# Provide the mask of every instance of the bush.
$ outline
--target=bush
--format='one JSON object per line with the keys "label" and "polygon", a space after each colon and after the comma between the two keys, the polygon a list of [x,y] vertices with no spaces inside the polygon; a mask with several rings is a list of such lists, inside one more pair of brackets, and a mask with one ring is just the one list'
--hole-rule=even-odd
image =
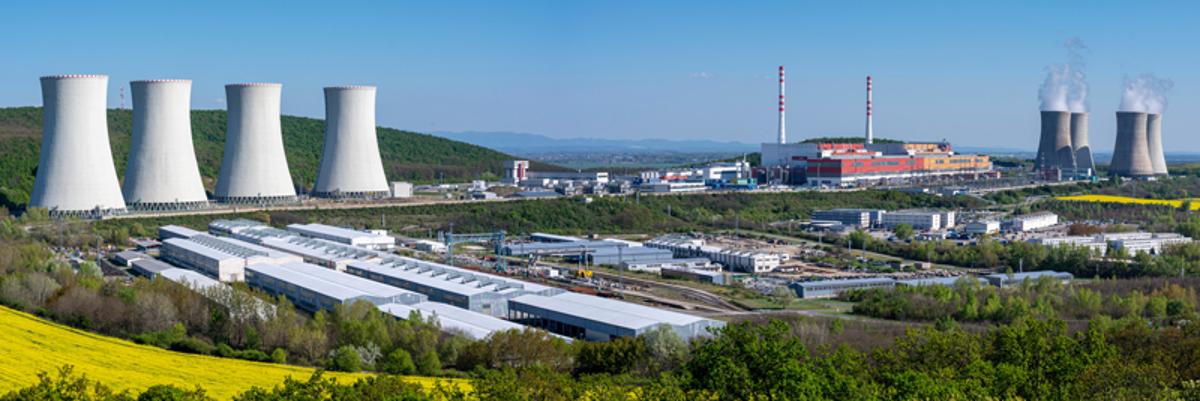
{"label": "bush", "polygon": [[184,390],[170,385],[155,385],[148,388],[137,397],[137,401],[210,401],[210,399],[201,388],[191,391]]}
{"label": "bush", "polygon": [[335,350],[329,366],[330,370],[349,372],[356,372],[361,370],[361,358],[356,350],[351,346],[342,346]]}
{"label": "bush", "polygon": [[286,364],[288,360],[288,356],[287,351],[282,348],[277,348],[270,354],[270,360],[275,363],[282,364]]}
{"label": "bush", "polygon": [[402,348],[397,348],[386,356],[383,364],[381,370],[387,373],[392,374],[409,375],[416,372],[416,367],[410,353]]}
{"label": "bush", "polygon": [[212,354],[215,350],[215,347],[206,341],[193,337],[185,337],[171,344],[169,349],[175,351],[188,353],[208,355]]}

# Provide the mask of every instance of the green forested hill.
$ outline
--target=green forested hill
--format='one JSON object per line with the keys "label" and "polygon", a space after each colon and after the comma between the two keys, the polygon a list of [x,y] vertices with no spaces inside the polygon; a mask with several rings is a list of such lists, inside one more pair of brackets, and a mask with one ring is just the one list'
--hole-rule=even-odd
{"label": "green forested hill", "polygon": [[[428,182],[443,178],[447,180],[494,179],[501,173],[503,161],[516,158],[486,148],[423,134],[380,127],[378,131],[379,145],[388,179]],[[0,108],[0,202],[10,208],[23,206],[28,200],[33,185],[40,145],[42,112],[37,106],[16,108]],[[323,140],[323,120],[290,116],[282,116],[282,127],[289,168],[296,184],[308,188],[312,186],[319,166]],[[218,173],[223,152],[226,114],[223,110],[192,111],[193,140],[200,169],[206,188],[211,190]],[[118,175],[123,176],[131,138],[131,111],[126,109],[109,109],[108,114],[110,141]],[[555,166],[532,162],[534,170],[561,169]]]}

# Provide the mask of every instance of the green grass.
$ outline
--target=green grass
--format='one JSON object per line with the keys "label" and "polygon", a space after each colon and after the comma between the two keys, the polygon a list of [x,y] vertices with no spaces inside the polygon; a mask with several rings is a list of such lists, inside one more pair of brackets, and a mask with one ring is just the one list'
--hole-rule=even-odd
{"label": "green grass", "polygon": [[[379,147],[388,179],[421,182],[434,182],[440,179],[460,181],[475,179],[495,179],[502,174],[503,162],[517,157],[485,148],[429,135],[381,127],[378,131]],[[21,208],[27,203],[33,186],[40,146],[42,110],[36,106],[15,108],[0,108],[0,204],[10,208]],[[324,120],[282,115],[282,127],[287,160],[295,183],[308,188],[312,186],[319,166],[324,134]],[[192,112],[193,143],[205,187],[211,190],[218,174],[223,153],[226,115],[223,110],[197,110]],[[110,143],[117,174],[123,176],[130,145],[132,129],[131,109],[112,109],[107,112]],[[562,170],[557,166],[532,162],[531,168],[535,170]]]}

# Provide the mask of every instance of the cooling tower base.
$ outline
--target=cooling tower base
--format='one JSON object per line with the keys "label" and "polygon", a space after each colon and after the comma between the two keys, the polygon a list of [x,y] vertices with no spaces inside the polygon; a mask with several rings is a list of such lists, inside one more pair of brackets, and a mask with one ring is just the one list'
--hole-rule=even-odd
{"label": "cooling tower base", "polygon": [[311,193],[312,197],[331,199],[339,200],[342,199],[369,200],[376,200],[390,198],[390,191],[363,191],[351,192],[333,191],[331,192],[315,192]]}
{"label": "cooling tower base", "polygon": [[297,196],[285,196],[264,196],[242,197],[217,197],[216,201],[223,204],[242,205],[269,205],[292,204],[300,202]]}
{"label": "cooling tower base", "polygon": [[170,211],[185,211],[202,210],[210,208],[211,204],[207,201],[197,201],[195,202],[179,202],[157,203],[128,203],[127,208],[131,211],[147,212]]}
{"label": "cooling tower base", "polygon": [[82,210],[49,210],[48,215],[53,218],[59,219],[66,218],[97,219],[102,219],[105,217],[123,215],[128,213],[127,209],[123,208],[117,209],[104,209]]}

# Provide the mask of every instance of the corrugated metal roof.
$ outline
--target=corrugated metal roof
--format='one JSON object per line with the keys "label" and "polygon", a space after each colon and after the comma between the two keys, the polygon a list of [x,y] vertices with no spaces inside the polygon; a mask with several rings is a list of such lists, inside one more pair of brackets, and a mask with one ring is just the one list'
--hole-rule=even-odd
{"label": "corrugated metal roof", "polygon": [[345,273],[306,263],[287,263],[280,266],[283,269],[295,273],[307,276],[361,292],[371,296],[382,297],[389,297],[416,294],[410,291],[377,282]]}
{"label": "corrugated metal roof", "polygon": [[429,302],[422,302],[413,305],[387,304],[379,306],[380,310],[402,319],[407,319],[413,311],[426,318],[433,317],[439,324],[443,330],[454,330],[459,331],[475,339],[482,339],[493,333],[513,329],[520,330],[527,327],[487,315],[439,303]]}
{"label": "corrugated metal roof", "polygon": [[216,280],[210,278],[199,273],[189,270],[177,268],[171,268],[162,271],[157,274],[161,277],[179,283],[194,289],[205,289],[224,286],[225,285]]}
{"label": "corrugated metal roof", "polygon": [[528,294],[510,299],[511,303],[523,304],[571,316],[584,320],[592,321],[636,331],[651,327],[663,322],[636,315],[578,303],[566,298],[560,298],[556,296],[544,296],[533,294]]}
{"label": "corrugated metal roof", "polygon": [[552,296],[555,298],[598,309],[603,309],[615,312],[638,316],[658,322],[667,323],[674,325],[688,325],[705,320],[704,318],[647,306],[589,295],[567,292]]}
{"label": "corrugated metal roof", "polygon": [[844,285],[848,286],[878,283],[893,283],[895,280],[883,277],[875,277],[871,278],[861,278],[847,279],[827,280],[800,282],[796,282],[793,284],[806,288],[817,286],[834,285]]}

